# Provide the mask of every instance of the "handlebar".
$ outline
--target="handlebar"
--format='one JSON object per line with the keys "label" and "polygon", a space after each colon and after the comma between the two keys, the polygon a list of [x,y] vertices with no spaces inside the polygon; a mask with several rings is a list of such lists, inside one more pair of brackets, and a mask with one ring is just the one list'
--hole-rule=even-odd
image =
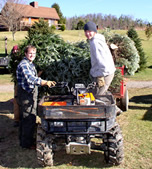
{"label": "handlebar", "polygon": [[62,88],[67,87],[68,87],[68,82],[57,82],[55,86],[54,87]]}
{"label": "handlebar", "polygon": [[67,88],[69,93],[70,91],[70,89],[68,85],[68,82],[57,82],[55,86],[51,86],[50,88]]}

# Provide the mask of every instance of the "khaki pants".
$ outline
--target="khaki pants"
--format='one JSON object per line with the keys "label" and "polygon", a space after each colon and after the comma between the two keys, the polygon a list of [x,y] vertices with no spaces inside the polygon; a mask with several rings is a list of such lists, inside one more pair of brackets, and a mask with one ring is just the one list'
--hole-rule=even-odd
{"label": "khaki pants", "polygon": [[[110,74],[112,75],[105,76],[104,79],[103,86],[101,86],[99,85],[103,83],[101,82],[98,86],[98,82],[103,78],[99,77],[94,78],[94,80],[97,84],[97,86],[94,92],[95,95],[103,95],[108,89],[114,77],[114,74]],[[121,113],[122,111],[119,107],[118,108],[116,104],[115,106],[116,110],[116,113]]]}
{"label": "khaki pants", "polygon": [[99,86],[98,83],[98,82],[101,77],[95,77],[94,80],[97,84],[97,86],[95,90],[95,94],[98,95],[103,95],[108,89],[114,77],[114,74],[109,75],[102,78],[104,78],[104,82],[103,86]]}

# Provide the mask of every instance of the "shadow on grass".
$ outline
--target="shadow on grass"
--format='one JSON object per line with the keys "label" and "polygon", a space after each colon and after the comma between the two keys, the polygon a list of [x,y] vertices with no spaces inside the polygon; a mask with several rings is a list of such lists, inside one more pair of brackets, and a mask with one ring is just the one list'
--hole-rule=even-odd
{"label": "shadow on grass", "polygon": [[4,53],[0,53],[0,57],[4,57],[8,55]]}
{"label": "shadow on grass", "polygon": [[91,154],[75,155],[70,155],[65,153],[65,150],[63,151],[63,150],[58,152],[57,151],[55,155],[54,166],[57,167],[64,164],[65,165],[69,166],[69,168],[74,167],[78,167],[83,166],[85,169],[85,167],[90,168],[107,168],[112,167],[112,164],[106,164],[106,162],[104,160],[104,154],[102,152],[98,151],[99,152],[92,151]]}
{"label": "shadow on grass", "polygon": [[4,113],[0,111],[0,151],[0,164],[1,168],[18,168],[22,167],[27,168],[37,168],[38,166],[36,158],[36,154],[35,150],[31,150],[23,149],[19,146],[18,131],[18,127],[13,127],[13,123],[14,121],[11,117],[10,119],[10,114],[1,114]]}
{"label": "shadow on grass", "polygon": [[[6,168],[21,168],[19,167],[28,168],[37,168],[42,167],[37,163],[36,150],[34,150],[22,149],[19,145],[18,132],[18,128],[12,126],[14,121],[13,118],[12,110],[13,112],[13,104],[10,100],[5,102],[0,102],[0,166],[5,169]],[[89,168],[108,168],[112,166],[110,165],[105,163],[103,151],[102,152],[98,151],[92,151],[90,155],[69,155],[65,153],[65,149],[55,153],[54,158],[54,168],[58,168],[59,167],[64,166],[63,168],[79,167],[83,166]]]}
{"label": "shadow on grass", "polygon": [[152,69],[152,65],[148,67],[148,68]]}
{"label": "shadow on grass", "polygon": [[5,169],[6,168],[18,168],[22,167],[27,168],[37,168],[39,167],[37,163],[36,155],[36,151],[34,150],[23,149],[19,146],[19,142],[18,133],[19,128],[13,126],[14,122],[13,109],[13,102],[9,100],[5,102],[0,102],[0,166]]}
{"label": "shadow on grass", "polygon": [[5,102],[0,102],[0,114],[3,113],[1,114],[13,113],[13,102],[10,100],[9,100]]}
{"label": "shadow on grass", "polygon": [[145,110],[145,109],[147,110],[145,114],[146,115],[144,115],[142,120],[145,120],[152,121],[152,106],[149,107],[144,106],[146,107],[140,106],[140,104],[150,104],[152,105],[152,95],[143,95],[141,96],[135,96],[130,99],[129,102],[133,102],[139,105],[135,106],[129,106],[129,109],[138,109],[142,110],[140,109]]}
{"label": "shadow on grass", "polygon": [[0,75],[6,74],[10,74],[9,70],[6,68],[0,67]]}
{"label": "shadow on grass", "polygon": [[141,103],[146,104],[152,104],[152,94],[148,95],[146,95],[136,96],[133,97],[128,101],[133,102],[139,104],[143,104]]}

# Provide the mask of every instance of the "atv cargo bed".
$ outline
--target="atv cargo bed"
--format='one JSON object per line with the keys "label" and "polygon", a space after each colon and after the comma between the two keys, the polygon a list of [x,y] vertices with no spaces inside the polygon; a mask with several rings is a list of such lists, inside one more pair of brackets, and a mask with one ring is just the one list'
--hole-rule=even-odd
{"label": "atv cargo bed", "polygon": [[95,103],[95,105],[77,105],[73,96],[65,95],[56,95],[54,96],[47,96],[43,97],[39,103],[38,115],[46,119],[60,119],[58,120],[67,119],[87,119],[89,118],[94,119],[102,119],[109,118],[115,116],[115,107],[114,100],[112,96],[113,95],[107,95],[98,97],[95,99],[98,99],[98,102]]}

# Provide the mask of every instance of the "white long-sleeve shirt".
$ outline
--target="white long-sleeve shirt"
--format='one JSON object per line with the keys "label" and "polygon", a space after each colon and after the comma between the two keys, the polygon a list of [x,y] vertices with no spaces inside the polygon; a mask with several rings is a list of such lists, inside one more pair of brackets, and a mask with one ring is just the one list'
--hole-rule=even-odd
{"label": "white long-sleeve shirt", "polygon": [[97,33],[91,40],[89,40],[90,45],[91,63],[91,68],[90,72],[91,76],[95,77],[104,76],[110,75],[114,73],[116,69],[114,63],[112,56],[112,55],[107,44],[106,45],[105,37],[102,35]]}

